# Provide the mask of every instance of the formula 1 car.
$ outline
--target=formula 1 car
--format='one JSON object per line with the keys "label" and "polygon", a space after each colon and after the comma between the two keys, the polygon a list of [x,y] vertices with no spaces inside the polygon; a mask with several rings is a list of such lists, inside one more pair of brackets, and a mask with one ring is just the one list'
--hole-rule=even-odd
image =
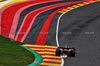
{"label": "formula 1 car", "polygon": [[66,48],[62,47],[58,47],[56,50],[56,56],[61,56],[62,58],[71,57],[75,57],[75,48],[67,48],[69,47]]}

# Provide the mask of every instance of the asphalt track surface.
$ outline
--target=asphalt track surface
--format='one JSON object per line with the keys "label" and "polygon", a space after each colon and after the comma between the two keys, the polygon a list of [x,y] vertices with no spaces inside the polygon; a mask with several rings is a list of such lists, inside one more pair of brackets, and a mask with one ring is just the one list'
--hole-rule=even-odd
{"label": "asphalt track surface", "polygon": [[[59,31],[59,42],[60,46],[65,46],[66,43],[68,46],[69,47],[75,47],[76,49],[76,57],[72,58],[70,57],[66,59],[65,58],[65,62],[64,66],[99,66],[100,64],[100,36],[99,38],[100,34],[100,28],[99,30],[100,26],[100,2],[97,2],[95,3],[83,6],[68,12],[69,13],[64,14],[60,20]],[[57,14],[56,14],[52,21],[46,43],[48,45],[52,45],[56,46],[56,39],[55,41],[56,37],[56,26],[53,26],[57,24],[57,20],[58,18],[61,14],[59,13]]]}
{"label": "asphalt track surface", "polygon": [[[65,59],[65,65],[63,66],[98,66],[100,65],[99,61],[100,63],[100,44],[99,46],[100,41],[98,40],[100,40],[99,35],[100,37],[100,28],[99,30],[100,22],[100,2],[96,2],[98,3],[95,3],[87,5],[84,6],[73,10],[63,15],[61,19],[60,18],[59,33],[59,40],[60,46],[65,46],[66,43],[69,47],[75,47],[77,52],[76,53],[76,57],[74,58],[69,58]],[[30,43],[28,42],[35,44],[35,42],[37,38],[38,34],[40,31],[44,23],[44,22],[52,12],[57,10],[58,9],[62,7],[61,5],[60,7],[54,8],[51,9],[53,10],[49,10],[49,9],[45,11],[38,15],[34,22],[33,26],[31,27],[35,29],[35,31],[30,30],[30,36],[28,35],[25,40],[24,43]],[[50,26],[49,33],[46,40],[46,45],[57,46],[56,41],[56,31],[57,21],[59,17],[62,13],[57,13],[52,20]],[[20,19],[24,20],[23,19],[25,16],[26,15],[32,11],[36,9],[40,8],[40,6],[43,7],[52,5],[54,3],[49,3],[48,5],[46,2],[46,5],[43,5],[42,4],[38,5],[35,5],[38,7],[33,7],[33,6],[28,8],[22,12],[20,16],[21,16],[19,21],[20,21],[19,25],[21,23]],[[20,6],[15,10],[13,9],[11,14],[15,12],[22,7],[24,7],[26,5],[28,5],[28,3],[26,4],[23,6],[23,5],[20,7]],[[15,15],[10,15],[6,17],[6,18],[8,17],[11,19],[9,20],[10,19],[7,20],[8,22],[14,18],[9,17],[9,16],[13,16]],[[5,13],[3,14],[9,13],[9,11],[12,9],[10,8],[7,10],[8,12],[5,11]],[[37,32],[37,36],[36,34],[33,35],[32,33],[34,32]],[[9,33],[11,26],[7,29]],[[28,38],[32,35],[35,37]],[[4,19],[3,18],[5,24],[6,22],[4,17]],[[13,8],[17,6],[18,5],[11,7]],[[30,39],[32,39],[31,41],[27,41]],[[39,22],[43,22],[41,23],[39,25]],[[30,9],[32,8],[32,10],[28,10]],[[6,26],[8,25],[4,25],[4,27]],[[45,14],[45,16],[42,15]],[[8,36],[8,34],[5,35]],[[37,20],[40,19],[42,20]],[[30,2],[29,4],[31,4]],[[4,15],[2,15],[4,16],[6,15]],[[37,25],[38,23],[38,27]],[[19,29],[18,27],[17,29]],[[6,31],[5,29],[4,31]]]}

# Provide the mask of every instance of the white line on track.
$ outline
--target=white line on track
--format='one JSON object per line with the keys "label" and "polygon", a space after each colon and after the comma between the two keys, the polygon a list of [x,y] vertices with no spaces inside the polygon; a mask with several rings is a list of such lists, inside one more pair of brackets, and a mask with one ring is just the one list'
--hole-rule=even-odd
{"label": "white line on track", "polygon": [[6,1],[0,2],[0,8],[4,5],[14,0],[8,0]]}
{"label": "white line on track", "polygon": [[[58,36],[59,26],[60,20],[62,16],[70,11],[71,11],[80,7],[84,6],[86,5],[83,5],[78,7],[77,7],[64,13],[60,15],[57,21],[56,34],[56,42],[58,47],[59,47],[59,43]],[[65,65],[64,64],[64,59],[62,57],[61,61],[62,60],[61,66]],[[90,4],[95,3],[95,2],[91,2],[93,3],[88,3]],[[99,1],[95,1],[97,2]],[[87,5],[89,4],[85,4]]]}

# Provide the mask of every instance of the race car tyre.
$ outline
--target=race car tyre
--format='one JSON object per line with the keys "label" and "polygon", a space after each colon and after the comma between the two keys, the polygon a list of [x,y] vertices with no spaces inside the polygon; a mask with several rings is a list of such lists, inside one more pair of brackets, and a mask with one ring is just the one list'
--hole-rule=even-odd
{"label": "race car tyre", "polygon": [[74,49],[70,51],[70,57],[75,57],[75,48],[72,48]]}
{"label": "race car tyre", "polygon": [[56,51],[56,56],[60,56],[61,52],[59,48],[57,48]]}

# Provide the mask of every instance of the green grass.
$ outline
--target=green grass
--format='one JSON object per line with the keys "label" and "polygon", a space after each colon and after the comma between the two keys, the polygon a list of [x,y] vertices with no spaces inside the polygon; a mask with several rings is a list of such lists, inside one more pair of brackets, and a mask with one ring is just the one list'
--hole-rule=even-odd
{"label": "green grass", "polygon": [[0,66],[25,66],[29,64],[34,61],[34,55],[30,52],[24,48],[19,46],[20,45],[22,45],[22,43],[16,41],[12,41],[9,39],[0,35]]}

